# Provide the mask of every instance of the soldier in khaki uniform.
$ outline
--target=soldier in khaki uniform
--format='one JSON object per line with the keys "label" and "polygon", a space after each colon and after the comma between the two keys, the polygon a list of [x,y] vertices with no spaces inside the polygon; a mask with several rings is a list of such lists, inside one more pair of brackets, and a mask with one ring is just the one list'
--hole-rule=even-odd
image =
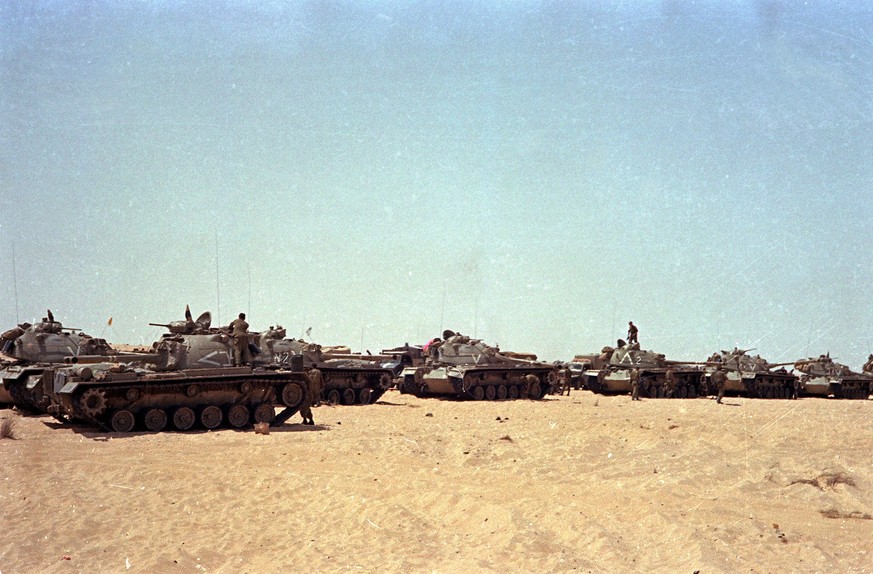
{"label": "soldier in khaki uniform", "polygon": [[711,376],[711,381],[718,393],[716,401],[717,403],[721,404],[724,397],[727,375],[720,365]]}
{"label": "soldier in khaki uniform", "polygon": [[630,381],[632,388],[632,399],[637,401],[641,400],[639,395],[640,379],[640,375],[639,368],[633,368],[630,373]]}
{"label": "soldier in khaki uniform", "polygon": [[565,367],[559,371],[559,377],[562,385],[561,390],[561,395],[567,394],[569,397],[571,388],[571,373],[569,368]]}
{"label": "soldier in khaki uniform", "polygon": [[249,324],[245,321],[246,317],[245,313],[240,313],[237,319],[230,324],[231,336],[233,340],[234,360],[235,366],[241,366],[251,363],[251,356],[249,350],[248,330]]}
{"label": "soldier in khaki uniform", "polygon": [[665,376],[666,398],[672,398],[675,396],[676,386],[676,380],[674,371],[672,367],[668,367]]}
{"label": "soldier in khaki uniform", "polygon": [[314,425],[314,421],[311,409],[311,407],[316,406],[320,403],[324,385],[322,375],[320,370],[314,368],[309,371],[309,375],[311,383],[308,388],[308,392],[300,409],[300,413],[303,418],[303,425]]}
{"label": "soldier in khaki uniform", "polygon": [[540,382],[539,378],[532,374],[527,374],[524,378],[524,382],[521,389],[520,394],[520,398],[535,398],[530,396],[531,390],[535,388],[535,385],[539,386]]}

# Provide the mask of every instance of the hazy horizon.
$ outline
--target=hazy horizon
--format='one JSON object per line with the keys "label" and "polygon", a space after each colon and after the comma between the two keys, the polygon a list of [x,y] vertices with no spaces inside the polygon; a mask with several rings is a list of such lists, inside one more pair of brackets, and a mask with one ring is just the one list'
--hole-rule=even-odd
{"label": "hazy horizon", "polygon": [[773,363],[826,353],[857,370],[873,350],[873,240],[873,4],[755,0],[731,2],[490,2],[308,1],[293,3],[122,1],[0,1],[0,331],[52,311],[59,321],[115,343],[149,344],[163,332],[147,323],[180,320],[187,303],[195,315],[207,309],[221,325],[245,311],[254,331],[281,323],[294,338],[312,326],[311,340],[372,350],[428,340],[448,328],[551,361],[598,350],[625,335],[628,320],[639,326],[641,345],[676,359],[702,359],[720,348],[751,347]]}

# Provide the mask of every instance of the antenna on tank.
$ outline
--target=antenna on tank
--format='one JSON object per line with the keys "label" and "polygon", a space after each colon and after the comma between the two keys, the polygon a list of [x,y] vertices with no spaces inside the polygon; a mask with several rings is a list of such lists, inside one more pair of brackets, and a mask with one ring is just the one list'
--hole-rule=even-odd
{"label": "antenna on tank", "polygon": [[14,298],[15,307],[16,323],[17,325],[20,321],[19,316],[19,306],[18,301],[17,282],[16,263],[15,244],[13,240],[12,245],[12,266],[13,276]]}
{"label": "antenna on tank", "polygon": [[[248,304],[247,309],[249,313],[249,317],[251,317],[251,275],[250,262],[247,262],[247,267],[248,289]],[[248,319],[251,321],[251,318]]]}
{"label": "antenna on tank", "polygon": [[444,318],[446,298],[446,283],[444,279],[444,283],[442,297],[441,313],[440,322],[440,332],[444,332]]}
{"label": "antenna on tank", "polygon": [[216,305],[217,309],[216,318],[218,324],[221,325],[220,312],[220,293],[219,270],[219,260],[218,237],[217,229],[215,232],[215,259],[216,281],[216,296],[217,300]]}

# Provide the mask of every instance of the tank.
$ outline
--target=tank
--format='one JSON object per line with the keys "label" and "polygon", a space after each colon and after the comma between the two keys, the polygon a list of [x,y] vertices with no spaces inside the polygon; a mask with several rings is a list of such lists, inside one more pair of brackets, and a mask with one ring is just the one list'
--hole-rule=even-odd
{"label": "tank", "polygon": [[[45,412],[40,374],[45,364],[62,364],[77,357],[98,355],[105,356],[118,354],[103,338],[96,338],[86,334],[79,329],[65,328],[60,322],[55,321],[50,309],[40,323],[35,324],[23,323],[0,334],[0,403],[12,403],[25,412]],[[12,388],[7,388],[6,380],[10,381]]]}
{"label": "tank", "polygon": [[[238,367],[203,368],[158,372],[123,363],[98,363],[48,367],[41,374],[49,401],[48,412],[61,421],[89,424],[102,430],[126,433],[135,430],[155,432],[170,429],[185,431],[196,428],[214,429],[224,425],[234,428],[242,428],[255,423],[281,424],[297,412],[308,398],[310,380],[297,360],[297,369]],[[277,416],[276,407],[284,408]]]}
{"label": "tank", "polygon": [[810,358],[795,362],[794,366],[796,370],[800,372],[800,386],[803,396],[810,396],[829,397],[849,399],[868,399],[873,385],[873,377],[867,374],[854,372],[846,366],[836,362],[827,355],[821,355],[817,358]]}
{"label": "tank", "polygon": [[396,373],[396,365],[390,357],[371,356],[366,358],[348,353],[348,348],[336,348],[334,352],[327,351],[320,345],[302,340],[285,338],[286,330],[280,326],[271,326],[269,330],[256,335],[257,353],[253,362],[257,364],[263,361],[283,365],[295,358],[299,357],[305,370],[316,368],[322,373],[323,390],[321,399],[331,404],[369,404],[378,400],[391,386]]}
{"label": "tank", "polygon": [[[631,393],[630,373],[633,368],[640,368],[640,396],[654,398],[668,397],[679,398],[691,398],[707,395],[707,390],[703,370],[697,367],[702,363],[666,360],[664,355],[653,351],[640,349],[639,343],[629,344],[619,339],[617,348],[605,347],[593,363],[601,366],[586,371],[588,389],[598,394],[612,394]],[[670,393],[667,387],[667,373],[670,368],[674,371],[675,389]]]}
{"label": "tank", "polygon": [[[347,346],[325,349],[319,345],[301,340],[286,338],[286,331],[280,324],[262,332],[249,333],[249,348],[252,359],[250,364],[256,367],[287,366],[299,356],[305,372],[317,367],[322,373],[323,390],[321,399],[332,404],[367,404],[377,401],[391,385],[395,374],[391,367],[377,360],[365,360],[349,354]],[[194,368],[212,368],[233,366],[233,348],[229,328],[215,328],[211,326],[211,315],[207,310],[194,321],[186,308],[186,319],[165,324],[155,323],[149,324],[165,327],[170,331],[153,345],[153,352],[166,354],[167,364],[159,368],[167,370]]]}
{"label": "tank", "polygon": [[719,365],[725,370],[726,376],[725,390],[726,394],[741,394],[749,397],[760,398],[796,398],[797,376],[781,368],[792,363],[771,364],[758,355],[747,355],[752,349],[736,349],[732,351],[720,351],[711,355],[707,360],[706,375],[708,379]]}
{"label": "tank", "polygon": [[556,366],[527,358],[509,355],[478,340],[446,330],[442,339],[431,341],[424,349],[427,358],[423,365],[407,367],[403,371],[399,387],[401,392],[421,397],[452,396],[473,400],[516,399],[522,398],[541,399],[552,390],[556,375]]}

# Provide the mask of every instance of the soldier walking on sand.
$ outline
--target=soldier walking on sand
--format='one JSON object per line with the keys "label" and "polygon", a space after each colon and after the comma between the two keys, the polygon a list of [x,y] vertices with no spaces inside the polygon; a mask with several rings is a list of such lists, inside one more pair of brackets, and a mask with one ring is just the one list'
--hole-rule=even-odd
{"label": "soldier walking on sand", "polygon": [[630,373],[630,381],[632,388],[632,400],[638,401],[641,400],[639,396],[640,379],[640,375],[639,368],[633,368]]}
{"label": "soldier walking on sand", "polygon": [[311,407],[317,406],[320,402],[324,385],[322,375],[320,370],[314,368],[309,371],[310,383],[307,394],[300,408],[300,413],[303,418],[303,424],[312,426],[314,423]]}
{"label": "soldier walking on sand", "polygon": [[628,345],[638,343],[638,329],[631,320],[628,325],[627,343]]}
{"label": "soldier walking on sand", "polygon": [[726,374],[722,367],[718,366],[711,376],[711,381],[718,393],[716,401],[717,403],[721,404],[724,396],[726,384]]}
{"label": "soldier walking on sand", "polygon": [[251,363],[251,357],[248,346],[248,330],[249,324],[245,321],[246,317],[245,313],[240,313],[237,319],[230,324],[231,336],[233,340],[234,360],[235,366],[242,366]]}

